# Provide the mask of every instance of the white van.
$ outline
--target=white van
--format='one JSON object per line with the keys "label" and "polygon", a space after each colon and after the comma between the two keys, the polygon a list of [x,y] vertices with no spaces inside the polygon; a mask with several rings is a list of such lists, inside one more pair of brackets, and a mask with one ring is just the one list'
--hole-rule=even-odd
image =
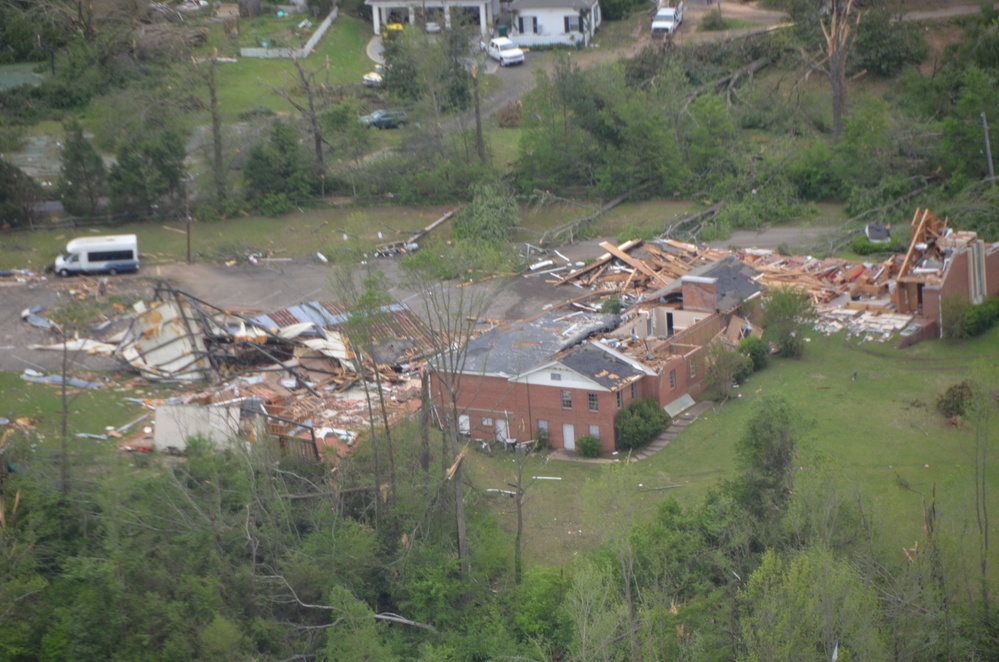
{"label": "white van", "polygon": [[75,274],[88,273],[107,273],[113,275],[120,273],[139,271],[139,258],[136,235],[112,235],[80,238],[69,241],[66,247],[66,255],[58,257],[55,262],[54,269],[57,274],[63,277]]}

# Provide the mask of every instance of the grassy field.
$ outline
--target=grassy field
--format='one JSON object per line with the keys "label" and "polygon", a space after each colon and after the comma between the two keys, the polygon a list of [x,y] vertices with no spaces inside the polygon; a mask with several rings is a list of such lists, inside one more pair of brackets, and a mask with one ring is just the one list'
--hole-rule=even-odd
{"label": "grassy field", "polygon": [[[227,121],[233,121],[243,112],[257,108],[266,108],[279,112],[286,112],[290,110],[289,104],[273,92],[272,86],[281,87],[298,76],[290,60],[274,60],[247,58],[240,58],[238,62],[221,65],[219,69],[219,91],[220,103]],[[372,36],[370,25],[356,18],[341,14],[307,60],[302,63],[307,71],[312,71],[329,63],[329,80],[332,85],[359,84],[363,75],[372,69],[373,63],[366,57],[365,48]],[[321,71],[318,79],[325,80],[325,71]]]}
{"label": "grassy field", "polygon": [[[407,237],[456,207],[335,207],[303,210],[277,219],[257,216],[242,216],[232,219],[192,224],[192,254],[195,261],[219,263],[238,256],[256,253],[282,257],[304,257],[340,244],[345,232],[353,241],[373,245],[379,242],[377,234],[381,230],[384,242]],[[182,232],[184,224],[178,221],[162,223],[149,221],[115,227],[73,231],[69,229],[8,233],[0,233],[0,269],[27,268],[40,271],[64,250],[69,238],[91,234],[137,234],[144,266],[186,260],[186,237]]]}
{"label": "grassy field", "polygon": [[[93,444],[94,440],[81,440],[75,437],[76,433],[102,434],[108,426],[119,427],[136,420],[148,412],[140,405],[126,401],[125,398],[138,398],[167,397],[166,393],[172,394],[168,387],[146,386],[135,388],[119,383],[109,382],[109,387],[77,391],[70,390],[69,409],[69,434],[77,444]],[[60,387],[35,384],[21,380],[19,374],[0,372],[0,416],[11,420],[28,419],[40,443],[55,442],[60,438],[62,407]],[[74,376],[104,382],[103,376],[91,375],[80,375],[74,372]]]}
{"label": "grassy field", "polygon": [[[192,223],[192,255],[195,262],[220,263],[238,256],[256,253],[282,257],[302,258],[340,244],[345,231],[357,243],[372,245],[409,236],[458,205],[418,207],[341,205],[302,210],[277,218],[250,215],[224,220]],[[40,272],[63,251],[69,239],[90,234],[138,234],[143,264],[153,265],[186,260],[186,237],[183,233],[183,223],[177,220],[164,222],[138,222],[110,228],[39,230],[0,233],[0,269],[29,269]],[[622,204],[596,220],[587,231],[587,235],[615,238],[627,228],[662,228],[671,221],[695,209],[697,204],[689,201],[642,201]],[[576,201],[557,199],[534,198],[521,204],[521,224],[514,236],[516,242],[536,242],[545,231],[593,213],[603,202],[595,200]],[[839,205],[823,205],[819,215],[802,220],[801,225],[827,225],[843,214]],[[510,141],[493,144],[494,159],[509,158],[513,147]],[[518,131],[496,129],[506,135]]]}
{"label": "grassy field", "polygon": [[[526,558],[533,563],[566,561],[577,551],[601,544],[611,523],[594,519],[586,503],[601,499],[609,484],[623,479],[608,477],[614,467],[622,470],[631,506],[639,517],[649,514],[660,500],[670,495],[687,506],[698,504],[719,482],[736,474],[734,448],[757,399],[768,392],[784,395],[803,415],[808,425],[800,446],[800,486],[819,475],[836,480],[842,494],[859,495],[867,515],[880,530],[889,550],[923,541],[921,497],[899,486],[899,477],[928,498],[936,485],[939,525],[949,553],[956,559],[976,559],[972,451],[974,440],[971,429],[956,429],[934,412],[933,403],[946,387],[967,377],[975,363],[987,356],[996,369],[994,348],[999,345],[999,328],[965,345],[930,341],[902,351],[876,343],[856,343],[841,336],[812,338],[803,361],[779,361],[753,377],[741,390],[742,397],[708,411],[657,456],[629,466],[534,460],[526,474],[562,477],[561,481],[538,480],[530,491],[526,508]],[[515,479],[516,465],[505,452],[492,456],[476,452],[471,463],[472,479],[477,488],[504,488]],[[494,506],[507,530],[516,530],[515,506],[511,499],[484,494]],[[988,474],[990,485],[999,485],[999,468],[993,462]],[[999,495],[993,490],[988,506],[994,513],[999,506]],[[999,427],[994,420],[991,432],[992,444],[999,440]],[[681,487],[662,491],[649,490],[673,485]]]}

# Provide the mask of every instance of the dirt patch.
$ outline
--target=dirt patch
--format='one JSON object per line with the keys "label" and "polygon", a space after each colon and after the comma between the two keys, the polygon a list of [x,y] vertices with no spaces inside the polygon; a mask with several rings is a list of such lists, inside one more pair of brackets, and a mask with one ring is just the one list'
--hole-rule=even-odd
{"label": "dirt patch", "polygon": [[920,73],[925,76],[933,76],[938,70],[944,51],[948,45],[960,42],[963,36],[963,30],[955,26],[944,24],[927,27],[924,33],[924,37],[930,50],[929,55],[919,68]]}

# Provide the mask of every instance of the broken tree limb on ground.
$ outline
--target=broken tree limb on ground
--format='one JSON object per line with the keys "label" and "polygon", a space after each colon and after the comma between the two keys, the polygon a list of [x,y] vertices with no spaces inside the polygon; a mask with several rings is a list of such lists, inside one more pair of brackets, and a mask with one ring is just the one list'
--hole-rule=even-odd
{"label": "broken tree limb on ground", "polygon": [[715,204],[705,210],[687,215],[678,220],[671,223],[665,227],[661,237],[668,239],[677,231],[681,228],[691,224],[700,222],[696,230],[690,234],[696,237],[697,232],[703,227],[703,220],[716,217],[724,208],[727,203],[723,201]]}
{"label": "broken tree limb on ground", "polygon": [[405,240],[386,243],[376,247],[376,254],[391,254],[407,247],[418,243],[425,236],[432,231],[451,218],[459,209],[455,209],[448,212],[429,225],[420,230]]}
{"label": "broken tree limb on ground", "polygon": [[614,199],[588,216],[573,221],[544,233],[539,242],[541,246],[546,248],[556,245],[565,245],[573,243],[577,234],[588,225],[601,216],[622,203],[633,194],[646,188],[648,184],[644,184]]}
{"label": "broken tree limb on ground", "polygon": [[720,91],[726,88],[730,106],[730,97],[731,91],[739,79],[745,76],[751,78],[754,74],[767,66],[770,62],[769,58],[764,57],[753,61],[722,77],[703,85],[688,96],[685,102],[684,109],[688,108],[690,104],[700,96],[712,91]]}

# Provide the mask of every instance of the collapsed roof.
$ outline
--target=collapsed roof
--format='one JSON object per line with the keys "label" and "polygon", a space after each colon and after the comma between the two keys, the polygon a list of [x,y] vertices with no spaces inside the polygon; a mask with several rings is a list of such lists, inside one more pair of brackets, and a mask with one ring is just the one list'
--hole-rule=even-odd
{"label": "collapsed roof", "polygon": [[[283,371],[307,383],[316,381],[317,375],[345,386],[356,378],[362,364],[343,330],[351,316],[347,307],[330,302],[311,302],[254,317],[220,308],[166,285],[158,285],[155,291],[153,306],[139,311],[131,325],[121,337],[114,356],[149,379],[161,381],[194,381],[229,377],[251,371]],[[397,366],[423,354],[433,345],[419,319],[403,305],[391,304],[377,308],[366,320],[365,329],[372,354],[379,365]]]}
{"label": "collapsed roof", "polygon": [[468,343],[462,371],[468,373],[490,374],[508,377],[518,375],[558,352],[574,346],[594,334],[612,330],[620,323],[617,315],[590,313],[579,311],[570,313],[549,312],[535,320],[497,325]]}

